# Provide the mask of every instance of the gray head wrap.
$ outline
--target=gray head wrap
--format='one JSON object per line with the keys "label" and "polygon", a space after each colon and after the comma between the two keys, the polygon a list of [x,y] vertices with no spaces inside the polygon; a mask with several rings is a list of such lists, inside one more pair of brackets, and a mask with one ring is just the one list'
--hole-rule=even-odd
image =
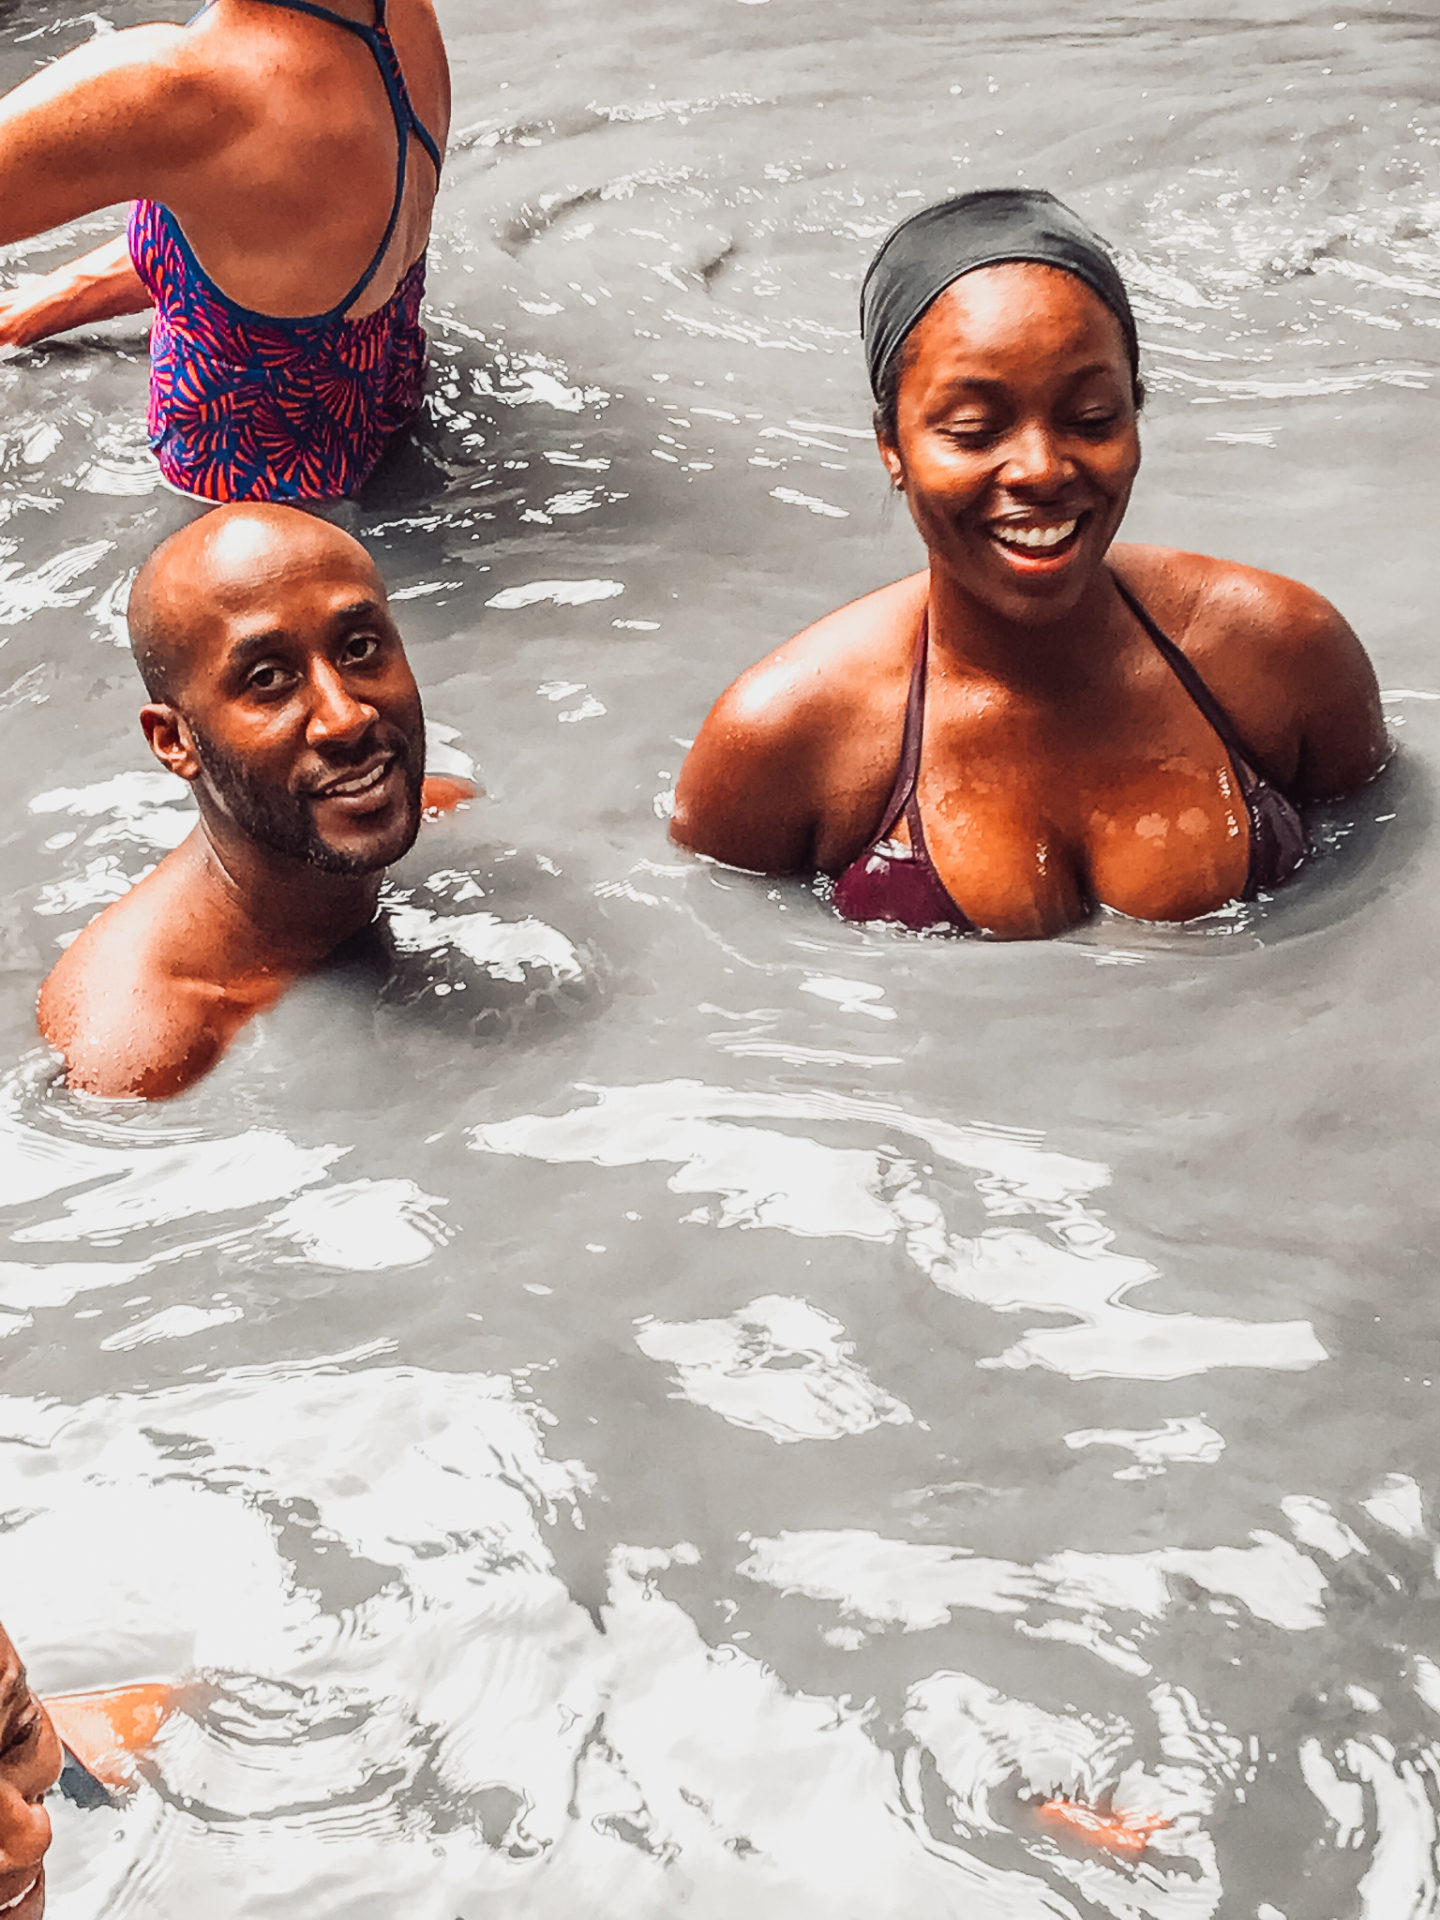
{"label": "gray head wrap", "polygon": [[1029,189],[999,189],[971,193],[921,209],[891,231],[868,270],[861,292],[861,327],[872,389],[878,398],[884,376],[916,324],[941,293],[961,277],[981,267],[1012,262],[1035,262],[1068,272],[1090,287],[1118,318],[1124,334],[1133,376],[1138,377],[1138,343],[1135,323],[1124,284],[1106,245],[1080,218],[1048,192]]}

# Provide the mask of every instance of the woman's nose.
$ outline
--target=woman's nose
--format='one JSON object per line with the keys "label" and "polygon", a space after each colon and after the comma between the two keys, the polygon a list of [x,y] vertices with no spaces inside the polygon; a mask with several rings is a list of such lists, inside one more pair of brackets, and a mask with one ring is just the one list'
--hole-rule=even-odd
{"label": "woman's nose", "polygon": [[1007,447],[1007,457],[1000,477],[1004,484],[1032,489],[1057,488],[1072,477],[1073,465],[1065,453],[1058,436],[1042,423],[1035,422],[1018,430]]}

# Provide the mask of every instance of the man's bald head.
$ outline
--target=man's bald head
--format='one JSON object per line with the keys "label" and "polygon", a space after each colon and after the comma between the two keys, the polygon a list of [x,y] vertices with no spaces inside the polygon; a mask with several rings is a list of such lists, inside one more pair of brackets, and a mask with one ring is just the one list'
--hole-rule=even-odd
{"label": "man's bald head", "polygon": [[151,700],[178,707],[192,666],[228,621],[282,599],[286,580],[336,570],[365,579],[381,600],[385,592],[372,560],[356,540],[320,517],[288,506],[241,504],[219,508],[192,522],[162,543],[144,564],[130,593],[127,620],[133,654]]}

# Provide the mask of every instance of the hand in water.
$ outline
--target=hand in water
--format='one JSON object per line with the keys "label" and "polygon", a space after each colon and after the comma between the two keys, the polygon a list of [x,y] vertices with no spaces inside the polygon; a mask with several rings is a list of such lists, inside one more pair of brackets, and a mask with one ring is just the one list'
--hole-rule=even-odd
{"label": "hand in water", "polygon": [[0,348],[21,349],[28,347],[44,336],[44,330],[37,316],[34,284],[23,287],[0,290]]}

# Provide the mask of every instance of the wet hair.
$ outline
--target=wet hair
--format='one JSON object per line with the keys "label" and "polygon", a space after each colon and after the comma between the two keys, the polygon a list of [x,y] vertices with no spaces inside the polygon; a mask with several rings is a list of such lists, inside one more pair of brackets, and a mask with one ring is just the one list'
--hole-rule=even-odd
{"label": "wet hair", "polygon": [[1125,341],[1137,411],[1143,403],[1137,331],[1125,286],[1106,244],[1079,217],[1048,193],[1029,189],[1001,189],[971,193],[931,205],[908,217],[886,237],[867,272],[861,294],[861,328],[871,385],[876,400],[875,427],[882,439],[893,442],[896,436],[899,392],[910,361],[913,331],[935,300],[961,277],[984,266],[1029,262],[1057,268],[1084,282],[1117,317]]}

